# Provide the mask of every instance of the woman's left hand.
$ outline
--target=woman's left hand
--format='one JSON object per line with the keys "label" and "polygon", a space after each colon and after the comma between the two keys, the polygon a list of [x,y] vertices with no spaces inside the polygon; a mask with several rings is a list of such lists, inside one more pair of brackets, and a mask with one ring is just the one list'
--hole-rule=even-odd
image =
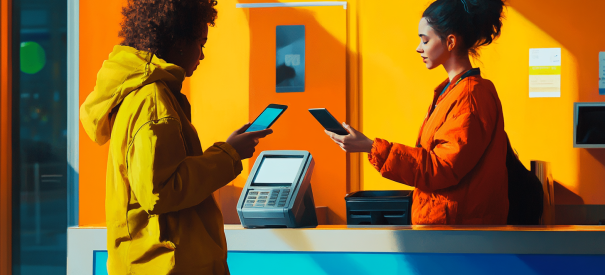
{"label": "woman's left hand", "polygon": [[372,149],[373,141],[365,136],[364,134],[354,129],[349,125],[343,122],[342,124],[345,129],[349,132],[349,135],[339,135],[329,131],[325,130],[326,134],[345,151],[350,153],[359,152],[363,152],[370,153]]}

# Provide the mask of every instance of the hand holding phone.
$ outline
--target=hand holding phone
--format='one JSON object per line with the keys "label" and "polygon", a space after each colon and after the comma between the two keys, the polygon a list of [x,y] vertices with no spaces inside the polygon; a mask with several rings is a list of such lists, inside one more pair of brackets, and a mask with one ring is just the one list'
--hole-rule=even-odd
{"label": "hand holding phone", "polygon": [[271,129],[266,129],[258,131],[250,132],[245,132],[251,124],[247,123],[239,129],[235,131],[227,138],[226,142],[234,148],[239,155],[242,160],[252,157],[255,151],[255,148],[258,144],[260,139],[265,137],[274,131]]}
{"label": "hand holding phone", "polygon": [[274,104],[269,104],[265,109],[253,122],[248,129],[244,132],[251,132],[263,130],[268,128],[273,125],[276,120],[284,113],[288,106],[284,105]]}
{"label": "hand holding phone", "polygon": [[337,144],[341,147],[341,149],[347,152],[365,152],[370,153],[373,145],[373,140],[369,139],[362,133],[354,129],[350,126],[346,124],[341,125],[325,108],[320,108],[318,109],[308,109],[311,113],[322,125],[326,130],[326,134]]}
{"label": "hand holding phone", "polygon": [[329,131],[335,133],[339,135],[348,135],[349,133],[331,114],[327,109],[323,108],[317,108],[313,109],[309,109],[309,111],[324,128]]}

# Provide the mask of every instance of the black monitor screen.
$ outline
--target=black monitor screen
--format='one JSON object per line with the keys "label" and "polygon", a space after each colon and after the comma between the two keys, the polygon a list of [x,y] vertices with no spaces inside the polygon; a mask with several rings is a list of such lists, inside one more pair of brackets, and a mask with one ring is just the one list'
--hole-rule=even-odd
{"label": "black monitor screen", "polygon": [[605,144],[605,106],[579,106],[578,113],[576,133],[576,144]]}

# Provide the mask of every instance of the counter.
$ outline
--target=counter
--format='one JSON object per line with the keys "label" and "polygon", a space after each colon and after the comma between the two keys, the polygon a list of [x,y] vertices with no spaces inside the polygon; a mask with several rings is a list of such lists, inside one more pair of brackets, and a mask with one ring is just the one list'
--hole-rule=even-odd
{"label": "counter", "polygon": [[[443,273],[456,274],[571,274],[605,274],[602,268],[605,261],[605,226],[320,226],[312,228],[284,229],[245,229],[239,225],[224,225],[229,251],[228,260],[232,275],[245,274],[401,274],[439,274]],[[68,274],[103,274],[106,254],[106,228],[82,228],[74,227],[68,229]],[[267,269],[262,263],[271,263],[272,269]],[[100,268],[96,273],[93,268]]]}

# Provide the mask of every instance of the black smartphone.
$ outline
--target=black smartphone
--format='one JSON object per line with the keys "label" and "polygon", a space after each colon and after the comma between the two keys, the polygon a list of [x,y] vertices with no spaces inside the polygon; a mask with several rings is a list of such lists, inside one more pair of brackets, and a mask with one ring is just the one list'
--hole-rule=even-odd
{"label": "black smartphone", "polygon": [[326,130],[330,131],[339,135],[348,135],[349,133],[331,114],[327,109],[323,108],[317,108],[313,109],[309,109],[309,111],[316,119]]}
{"label": "black smartphone", "polygon": [[274,104],[269,104],[265,109],[253,122],[245,132],[251,132],[263,130],[271,127],[274,123],[283,113],[289,106],[284,105]]}

